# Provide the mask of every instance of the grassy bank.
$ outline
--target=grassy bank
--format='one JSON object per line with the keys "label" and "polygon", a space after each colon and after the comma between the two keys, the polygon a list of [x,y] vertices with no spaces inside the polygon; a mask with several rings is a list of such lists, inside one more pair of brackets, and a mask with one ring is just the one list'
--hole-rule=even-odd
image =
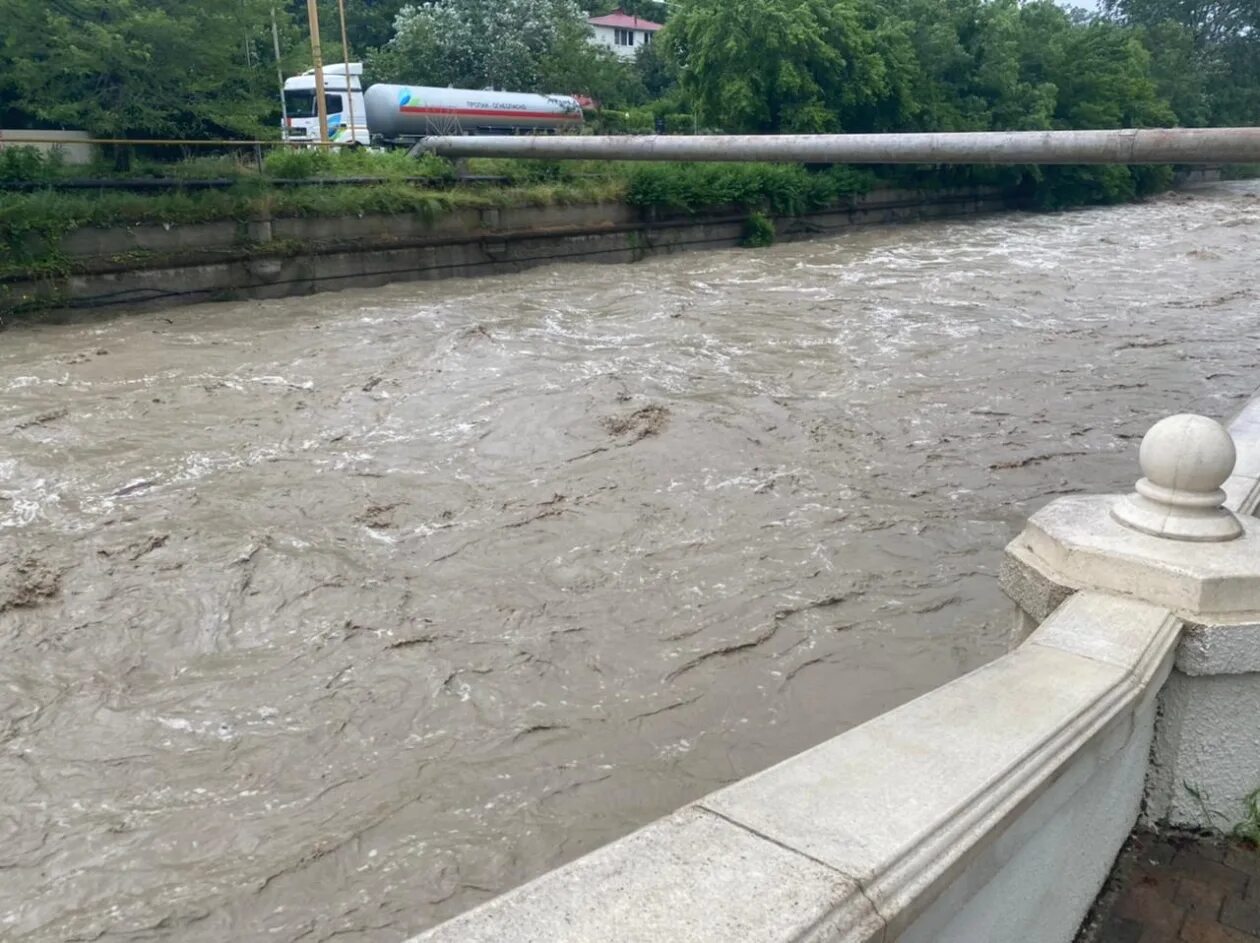
{"label": "grassy bank", "polygon": [[[57,182],[120,177],[115,167],[70,167],[25,148],[0,149],[0,181],[17,181],[33,189],[0,191],[0,277],[57,277],[73,270],[58,248],[63,235],[80,228],[278,218],[417,214],[429,220],[463,208],[520,207],[609,202],[695,214],[718,207],[743,206],[748,212],[792,216],[820,209],[881,185],[929,191],[952,187],[995,186],[1018,190],[1031,204],[1048,208],[1132,200],[1167,188],[1172,178],[1171,167],[1024,168],[1014,167],[810,167],[780,164],[667,164],[491,159],[471,159],[460,169],[464,176],[495,178],[493,183],[458,180],[454,163],[429,155],[415,160],[399,152],[275,150],[260,161],[254,153],[191,158],[176,162],[134,161],[123,177],[226,181],[224,189],[167,189],[145,192],[108,189],[56,190]],[[373,178],[371,185],[338,185],[343,178]],[[293,179],[326,185],[280,185]]]}
{"label": "grassy bank", "polygon": [[226,190],[142,194],[114,191],[96,193],[41,191],[0,196],[0,275],[19,274],[37,270],[54,275],[65,262],[58,256],[57,243],[64,234],[81,228],[157,224],[180,224],[279,217],[328,217],[379,214],[418,214],[430,220],[456,209],[470,207],[538,206],[619,200],[624,194],[624,184],[614,180],[592,180],[569,184],[535,183],[504,187],[474,187],[435,191],[399,181],[364,187],[271,188],[246,182]]}
{"label": "grassy bank", "polygon": [[[277,151],[258,164],[231,158],[201,158],[180,164],[132,167],[131,174],[169,178],[230,180],[227,189],[136,192],[121,190],[59,190],[52,187],[0,193],[0,277],[38,274],[53,277],[70,272],[69,262],[57,250],[62,235],[80,228],[271,218],[417,214],[429,220],[462,208],[521,207],[610,202],[691,212],[732,205],[790,215],[824,207],[849,194],[867,191],[875,179],[867,173],[836,167],[813,173],[799,166],[742,164],[691,165],[485,160],[468,161],[467,174],[499,178],[494,184],[458,184],[452,163],[431,156],[416,161],[398,153]],[[100,168],[72,168],[15,150],[0,152],[8,179],[40,184],[100,173]],[[338,177],[381,178],[371,185],[339,186]],[[327,182],[317,186],[278,186],[275,181],[296,179]]]}

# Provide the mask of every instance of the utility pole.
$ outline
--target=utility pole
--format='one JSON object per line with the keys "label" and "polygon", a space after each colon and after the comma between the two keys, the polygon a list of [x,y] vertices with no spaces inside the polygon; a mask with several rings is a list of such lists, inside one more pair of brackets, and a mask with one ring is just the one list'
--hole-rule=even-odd
{"label": "utility pole", "polygon": [[328,119],[325,95],[325,89],[320,40],[317,0],[307,0],[311,47],[315,82],[316,105],[319,124],[321,145],[327,147],[329,143],[328,130]]}
{"label": "utility pole", "polygon": [[271,11],[271,24],[274,53],[282,114],[283,128],[287,131],[289,124],[286,102],[284,92],[284,79],[281,61],[281,52],[275,10],[273,5]]}
{"label": "utility pole", "polygon": [[340,18],[341,38],[343,50],[345,85],[345,94],[347,103],[350,131],[350,145],[357,143],[357,131],[355,125],[354,100],[351,89],[350,62],[349,49],[347,35],[345,9],[345,0],[338,0]]}

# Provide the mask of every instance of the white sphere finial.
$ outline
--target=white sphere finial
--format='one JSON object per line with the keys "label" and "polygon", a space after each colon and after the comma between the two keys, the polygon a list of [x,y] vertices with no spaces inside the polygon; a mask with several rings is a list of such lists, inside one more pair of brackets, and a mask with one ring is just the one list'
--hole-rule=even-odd
{"label": "white sphere finial", "polygon": [[1227,430],[1214,420],[1193,414],[1181,414],[1162,419],[1147,432],[1140,447],[1139,460],[1144,477],[1137,482],[1135,493],[1122,499],[1113,507],[1112,514],[1117,521],[1140,532],[1171,539],[1206,542],[1231,540],[1243,534],[1242,524],[1224,505],[1226,497],[1221,487],[1232,473],[1236,459],[1235,445]]}

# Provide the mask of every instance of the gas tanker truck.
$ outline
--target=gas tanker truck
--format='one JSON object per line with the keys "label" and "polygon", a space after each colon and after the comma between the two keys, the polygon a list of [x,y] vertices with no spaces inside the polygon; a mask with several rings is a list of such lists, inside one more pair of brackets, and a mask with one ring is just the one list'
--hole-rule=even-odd
{"label": "gas tanker truck", "polygon": [[[582,106],[571,96],[385,84],[370,85],[364,93],[361,87],[362,63],[335,64],[324,69],[325,95],[329,139],[335,143],[380,146],[409,146],[431,135],[551,133],[581,129],[583,122]],[[320,141],[314,70],[302,74],[288,78],[284,84],[285,116],[282,134],[284,141]]]}

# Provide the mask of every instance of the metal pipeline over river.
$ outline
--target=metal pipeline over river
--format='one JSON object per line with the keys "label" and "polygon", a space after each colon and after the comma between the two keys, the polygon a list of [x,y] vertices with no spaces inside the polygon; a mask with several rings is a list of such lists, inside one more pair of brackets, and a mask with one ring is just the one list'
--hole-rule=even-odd
{"label": "metal pipeline over river", "polygon": [[5,943],[318,943],[392,943],[966,672],[1002,653],[1012,613],[995,580],[1003,546],[1052,495],[1131,489],[1138,441],[1154,419],[1183,410],[1228,418],[1260,382],[1260,184],[1236,182],[1121,207],[1042,215],[1021,213],[874,229],[754,251],[694,252],[620,266],[556,265],[513,276],[421,282],[279,300],[209,304],[67,324],[19,325],[0,333],[0,934]]}
{"label": "metal pipeline over river", "polygon": [[800,135],[590,136],[438,136],[426,138],[412,149],[451,158],[472,157],[665,161],[749,161],[867,164],[1140,164],[1260,163],[1260,128],[1212,128],[1208,129],[1149,129],[1062,131]]}

